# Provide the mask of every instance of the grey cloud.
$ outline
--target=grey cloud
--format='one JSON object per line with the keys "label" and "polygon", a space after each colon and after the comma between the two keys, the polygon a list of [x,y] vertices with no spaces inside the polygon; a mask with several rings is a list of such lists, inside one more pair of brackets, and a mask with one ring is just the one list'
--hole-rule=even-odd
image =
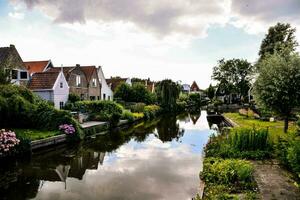
{"label": "grey cloud", "polygon": [[250,1],[240,0],[232,0],[232,12],[244,17],[249,17],[266,22],[271,22],[285,20],[298,20],[300,16],[300,1],[298,0],[254,0]]}
{"label": "grey cloud", "polygon": [[[127,23],[132,23],[145,30],[165,35],[175,32],[197,34],[203,33],[210,24],[219,22],[214,18],[218,17],[223,21],[222,15],[224,14],[223,1],[217,0],[209,0],[211,1],[203,0],[136,0],[69,0],[11,0],[11,2],[17,3],[24,2],[28,8],[36,8],[41,10],[51,17],[53,17],[55,22],[62,23],[76,23],[74,22],[84,23],[88,20],[103,22],[112,22],[121,21]],[[187,21],[182,20],[196,19],[200,22],[191,24]]]}

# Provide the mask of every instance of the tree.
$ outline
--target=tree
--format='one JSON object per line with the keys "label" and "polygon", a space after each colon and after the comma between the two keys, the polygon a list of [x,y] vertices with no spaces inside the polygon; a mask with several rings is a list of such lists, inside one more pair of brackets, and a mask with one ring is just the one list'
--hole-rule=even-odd
{"label": "tree", "polygon": [[180,92],[181,90],[180,85],[176,83],[171,80],[167,79],[166,78],[165,80],[158,82],[156,86],[156,91],[157,99],[159,103],[163,109],[168,111],[172,111],[176,110],[176,101],[179,97]]}
{"label": "tree", "polygon": [[132,86],[132,101],[137,102],[142,102],[147,104],[151,104],[155,103],[155,95],[148,91],[145,87],[146,86],[140,83],[137,83]]}
{"label": "tree", "polygon": [[295,33],[296,29],[291,27],[291,25],[287,23],[286,24],[282,23],[277,23],[276,25],[269,28],[268,32],[262,42],[260,47],[259,56],[260,56],[259,61],[260,61],[268,54],[274,54],[275,52],[279,52],[283,50],[283,49],[290,48],[293,52],[298,44],[295,38]]}
{"label": "tree", "polygon": [[211,101],[215,96],[215,88],[210,84],[206,91],[208,97]]}
{"label": "tree", "polygon": [[284,132],[287,132],[288,128],[288,120],[291,115],[294,108],[300,105],[300,90],[299,92],[300,84],[300,56],[296,53],[292,52],[291,49],[285,49],[280,52],[276,52],[268,55],[258,63],[260,72],[256,81],[254,85],[254,96],[257,103],[263,107],[270,109],[285,118],[284,128]]}
{"label": "tree", "polygon": [[222,59],[218,61],[218,65],[214,67],[213,72],[212,79],[218,81],[219,83],[219,88],[222,88],[226,95],[228,95],[232,93],[237,93],[241,96],[239,97],[243,97],[247,96],[249,88],[250,88],[250,81],[252,77],[254,70],[252,65],[247,60],[241,59],[234,59],[228,60]]}
{"label": "tree", "polygon": [[132,88],[129,84],[125,83],[123,83],[119,85],[116,89],[114,95],[115,98],[119,98],[126,102],[131,102],[132,100],[133,92]]}

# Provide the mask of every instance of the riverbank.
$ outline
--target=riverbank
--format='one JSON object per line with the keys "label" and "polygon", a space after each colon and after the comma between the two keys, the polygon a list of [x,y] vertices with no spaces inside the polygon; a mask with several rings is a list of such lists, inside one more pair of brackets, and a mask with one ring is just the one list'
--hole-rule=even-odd
{"label": "riverbank", "polygon": [[[203,171],[200,175],[207,185],[204,191],[204,199],[218,199],[222,198],[241,199],[270,199],[268,196],[276,197],[278,199],[298,199],[294,196],[300,197],[299,189],[296,182],[299,164],[297,158],[300,154],[297,150],[299,138],[296,133],[297,128],[295,123],[291,123],[289,134],[283,133],[283,122],[268,122],[248,117],[241,116],[237,113],[225,113],[223,116],[239,126],[231,129],[225,129],[219,134],[211,138],[205,149],[206,156],[204,162],[209,164],[204,165]],[[251,184],[246,187],[241,188],[243,185],[245,176],[249,178],[247,182]],[[287,176],[286,169],[292,172],[294,180]],[[269,160],[274,158],[278,159],[276,166],[273,161],[270,165]],[[243,164],[235,168],[233,164],[235,162]],[[270,176],[264,172],[267,167],[270,171]],[[294,188],[288,192],[283,188]],[[264,161],[264,165],[259,164]],[[268,188],[273,188],[269,192]],[[235,177],[231,176],[236,173]],[[246,160],[250,160],[243,163]],[[227,163],[226,165],[221,163]]]}

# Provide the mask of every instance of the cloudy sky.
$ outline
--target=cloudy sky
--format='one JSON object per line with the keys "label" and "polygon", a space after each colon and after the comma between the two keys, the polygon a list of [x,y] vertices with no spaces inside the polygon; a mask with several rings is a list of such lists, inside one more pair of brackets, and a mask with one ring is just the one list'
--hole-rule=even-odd
{"label": "cloudy sky", "polygon": [[[244,58],[251,62],[256,61],[260,43],[269,26],[273,25],[279,22],[289,22],[292,26],[300,28],[300,0],[173,0],[44,0],[0,0],[0,46],[15,44],[24,61],[31,60],[51,59],[56,66],[82,64],[102,65],[106,76],[116,76],[150,78],[156,80],[169,78],[187,83],[196,80],[201,88],[206,88],[211,81],[212,69],[220,58]],[[300,30],[296,37],[300,42]]]}

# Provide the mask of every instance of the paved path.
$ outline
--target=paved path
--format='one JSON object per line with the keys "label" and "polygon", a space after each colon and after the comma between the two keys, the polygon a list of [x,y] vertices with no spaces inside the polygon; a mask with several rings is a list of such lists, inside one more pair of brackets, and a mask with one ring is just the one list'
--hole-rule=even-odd
{"label": "paved path", "polygon": [[258,185],[260,192],[262,200],[300,200],[300,190],[294,185],[294,181],[289,177],[291,177],[290,173],[281,168],[276,161],[253,161],[255,168],[254,176]]}

